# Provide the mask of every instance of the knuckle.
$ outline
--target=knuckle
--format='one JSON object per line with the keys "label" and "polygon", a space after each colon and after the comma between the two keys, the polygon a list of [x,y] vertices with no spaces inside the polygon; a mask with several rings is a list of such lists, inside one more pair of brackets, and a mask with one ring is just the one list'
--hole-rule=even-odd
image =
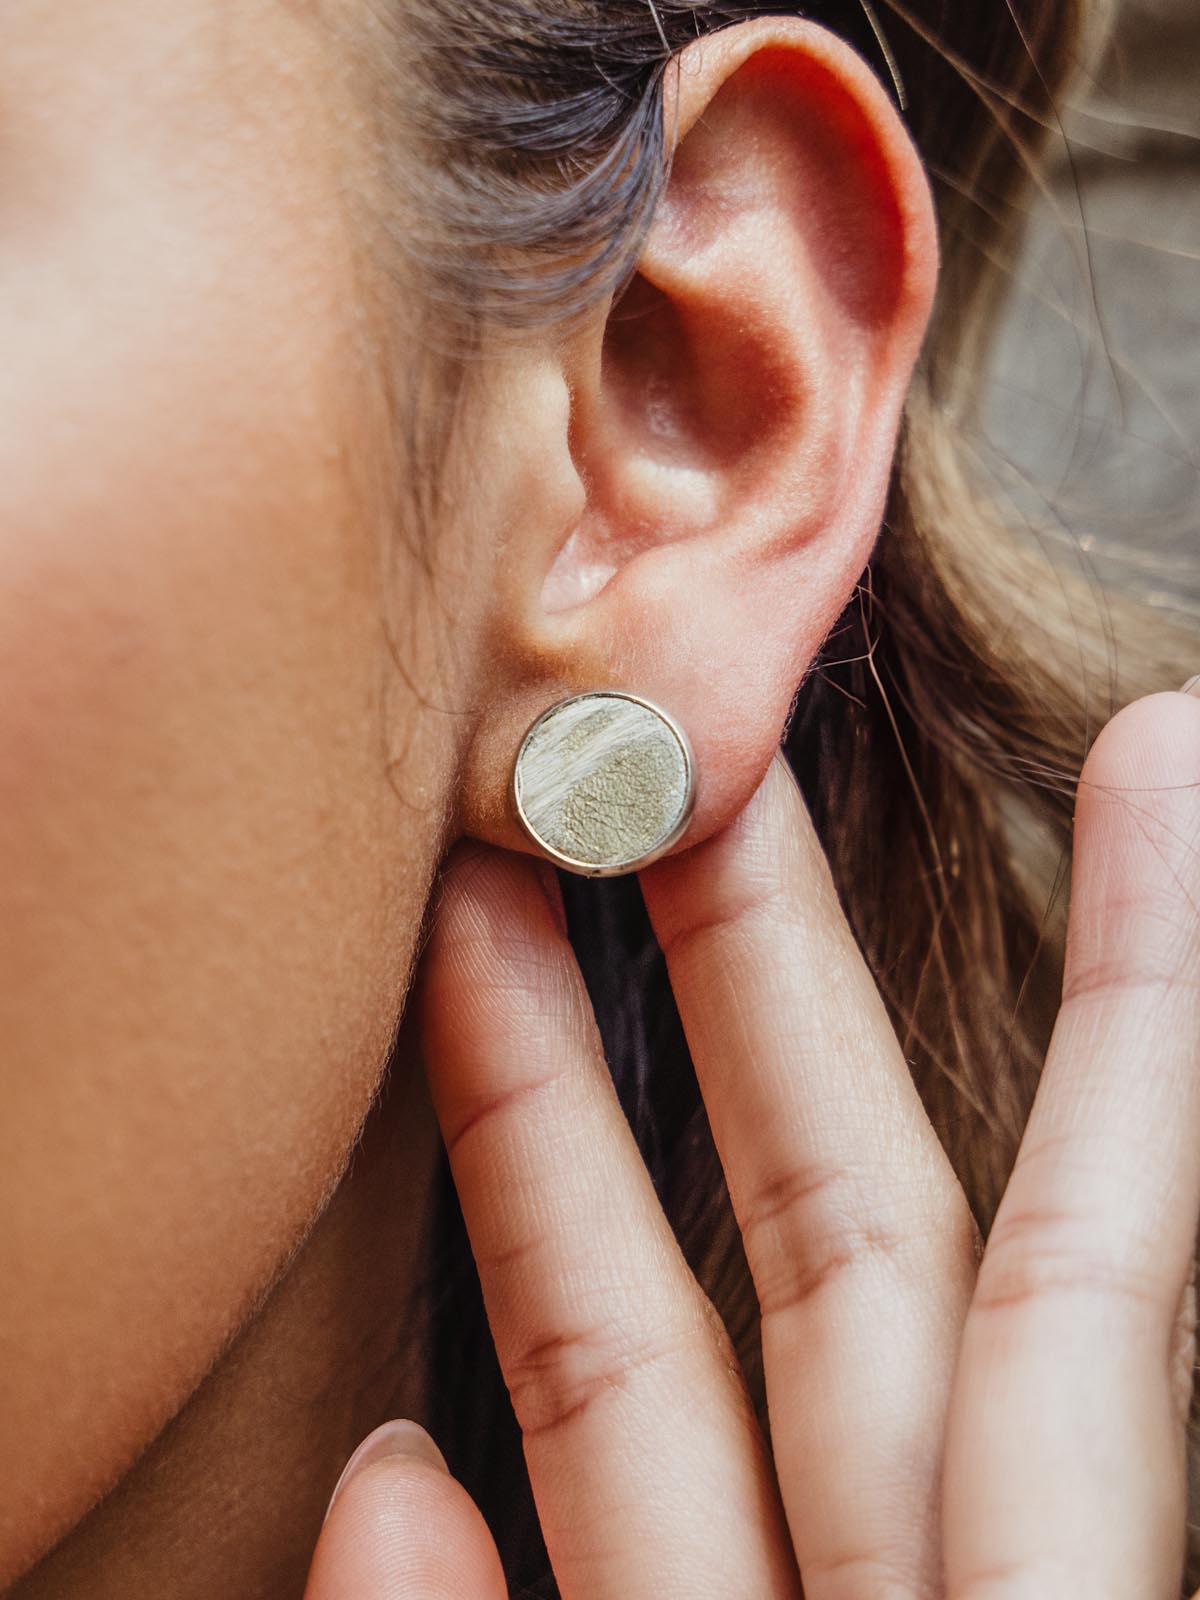
{"label": "knuckle", "polygon": [[[1127,933],[1116,949],[1111,938],[1096,941],[1097,948],[1083,957],[1070,960],[1064,979],[1062,1005],[1141,995],[1152,1001],[1176,996],[1194,996],[1200,987],[1194,968],[1195,914],[1191,907],[1174,896],[1148,887],[1139,890],[1137,897],[1107,902],[1104,909],[1106,923],[1122,925]],[[1135,935],[1138,947],[1136,957],[1131,948]]]}
{"label": "knuckle", "polygon": [[805,1562],[804,1580],[808,1588],[831,1600],[856,1600],[869,1595],[872,1600],[942,1600],[943,1590],[940,1578],[912,1571],[912,1562],[881,1552],[855,1553]]}
{"label": "knuckle", "polygon": [[510,1356],[505,1366],[505,1376],[516,1417],[526,1439],[559,1430],[578,1420],[597,1403],[626,1391],[635,1376],[671,1360],[675,1347],[667,1340],[636,1334],[616,1324],[595,1324],[561,1329],[526,1344]]}
{"label": "knuckle", "polygon": [[487,1136],[506,1120],[522,1114],[530,1104],[556,1091],[563,1082],[563,1071],[559,1069],[552,1072],[473,1099],[471,1103],[461,1108],[454,1127],[446,1130],[445,1141],[447,1156],[453,1160],[470,1134]]}
{"label": "knuckle", "polygon": [[547,1233],[538,1228],[522,1232],[514,1226],[488,1242],[479,1241],[471,1246],[480,1283],[486,1287],[505,1280],[521,1281],[527,1273],[536,1274],[542,1264],[551,1258],[550,1243]]}
{"label": "knuckle", "polygon": [[763,1320],[797,1309],[824,1294],[834,1284],[869,1259],[887,1258],[898,1246],[897,1236],[865,1198],[859,1178],[845,1168],[814,1165],[787,1169],[762,1179],[747,1203],[741,1225],[748,1261],[752,1266]]}
{"label": "knuckle", "polygon": [[761,1181],[743,1208],[741,1229],[764,1320],[795,1310],[817,1299],[850,1275],[879,1268],[912,1276],[933,1275],[949,1256],[970,1258],[972,1273],[978,1257],[977,1230],[966,1203],[944,1207],[941,1217],[917,1219],[905,1216],[885,1192],[848,1168],[814,1165],[787,1169]]}
{"label": "knuckle", "polygon": [[1151,1271],[1109,1248],[1098,1237],[1094,1218],[1068,1210],[1031,1206],[999,1217],[989,1236],[970,1312],[1016,1315],[1063,1297],[1083,1297],[1125,1307],[1137,1313],[1163,1316],[1163,1289]]}
{"label": "knuckle", "polygon": [[684,918],[667,908],[661,910],[656,933],[661,950],[669,964],[677,964],[714,944],[736,937],[741,930],[760,918],[784,919],[789,911],[782,881],[772,869],[759,873],[745,876],[735,887],[727,888],[718,904],[701,915],[694,912]]}
{"label": "knuckle", "polygon": [[[1078,1592],[1079,1583],[1078,1574],[1067,1571],[1059,1563],[1032,1559],[1019,1562],[1004,1562],[977,1572],[949,1587],[947,1600],[1045,1600],[1049,1596],[1069,1595]],[[1116,1600],[1116,1596],[1095,1591],[1089,1586],[1088,1593],[1089,1600]]]}

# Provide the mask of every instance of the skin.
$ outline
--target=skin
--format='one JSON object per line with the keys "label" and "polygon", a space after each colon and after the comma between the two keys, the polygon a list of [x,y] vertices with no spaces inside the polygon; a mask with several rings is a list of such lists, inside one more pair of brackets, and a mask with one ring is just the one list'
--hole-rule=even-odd
{"label": "skin", "polygon": [[[384,1067],[432,874],[452,826],[451,801],[467,723],[419,703],[386,651],[382,622],[392,606],[411,617],[402,664],[432,703],[467,705],[490,568],[475,528],[444,527],[440,573],[476,559],[455,642],[435,631],[439,600],[370,496],[350,442],[381,433],[381,385],[354,319],[358,273],[333,140],[349,89],[318,70],[329,43],[287,7],[127,4],[83,18],[38,2],[3,8],[0,48],[7,65],[0,389],[0,785],[2,1235],[0,1585],[28,1567],[120,1482],[125,1498],[80,1540],[78,1565],[107,1572],[137,1503],[128,1474],[157,1439],[152,1479],[173,1509],[161,1561],[185,1567],[198,1540],[184,1531],[218,1447],[234,1455],[219,1498],[270,1575],[282,1557],[256,1532],[289,1483],[299,1527],[315,1527],[340,1461],[386,1400],[365,1380],[364,1402],[324,1398],[319,1426],[299,1426],[294,1396],[326,1396],[339,1370],[375,1372],[383,1348],[399,1347],[401,1288],[347,1280],[335,1236],[410,1248],[412,1226],[365,1170],[294,1260],[340,1178]],[[433,1139],[417,1102],[375,1141],[422,1192]],[[168,1447],[160,1436],[193,1396],[187,1424]],[[55,1566],[29,1590],[64,1591]],[[493,526],[499,508],[481,499],[472,512]],[[143,1548],[151,1592],[157,1534]]]}
{"label": "skin", "polygon": [[[828,1600],[864,1595],[990,1600],[1077,1596],[1173,1600],[1179,1593],[1186,1505],[1184,1434],[1194,1355],[1190,1280],[1200,1188],[1200,849],[1200,696],[1163,693],[1129,706],[1102,733],[1083,772],[1063,1005],[1021,1150],[985,1250],[848,927],[800,794],[781,758],[730,829],[641,875],[648,908],[665,955],[759,1298],[773,1451],[768,1455],[726,1334],[681,1256],[618,1104],[571,948],[534,871],[494,848],[459,847],[422,975],[421,1001],[435,1097],[560,1592],[589,1599],[685,1594]],[[468,1498],[411,1432],[384,1430],[368,1443],[336,1498],[315,1557],[306,1600],[507,1595],[489,1534]]]}
{"label": "skin", "polygon": [[[379,350],[416,355],[422,302],[387,278],[387,338],[359,312],[381,296],[360,222],[380,195],[356,69],[337,32],[299,7],[120,0],[92,19],[22,0],[0,16],[7,75],[0,267],[0,827],[0,1130],[0,1582],[21,1597],[282,1596],[316,1597],[503,1593],[491,1539],[474,1509],[410,1429],[374,1436],[316,1543],[329,1493],[354,1442],[385,1417],[427,1415],[421,1325],[409,1306],[432,1163],[445,1135],[476,1247],[484,1257],[523,1223],[510,1164],[536,1172],[545,1226],[506,1274],[485,1276],[563,1591],[583,1597],[665,1592],[795,1594],[829,1600],[885,1575],[898,1593],[981,1595],[1026,1592],[995,1577],[1105,1560],[1103,1593],[1164,1595],[1179,1545],[1181,1439],[1158,1355],[1178,1306],[1195,1209],[1194,991],[1160,963],[1153,990],[1126,985],[1168,926],[1194,963],[1196,705],[1180,696],[1105,737],[1116,779],[1135,769],[1151,822],[1096,801],[1080,894],[1104,943],[1080,969],[1114,976],[1113,1016],[1067,1008],[1040,1138],[1096,1110],[1095,1147],[1147,1162],[1150,1110],[1167,1131],[1174,1227],[1154,1232],[1153,1286],[1092,1363],[1066,1297],[1013,1293],[1050,1247],[1022,1217],[1070,1218],[1049,1162],[1016,1193],[1009,1266],[980,1274],[1032,1324],[1018,1362],[979,1316],[973,1229],[843,928],[796,800],[768,770],[793,691],[862,571],[882,515],[901,407],[934,292],[937,247],[926,179],[886,95],[860,60],[818,27],[768,18],[688,48],[666,104],[677,163],[628,298],[514,347],[486,348],[447,458],[447,514],[422,545],[397,470]],[[675,1257],[614,1111],[576,974],[504,799],[513,754],[527,723],[563,692],[623,686],[667,705],[690,733],[703,783],[689,834],[644,880],[689,1030],[769,1317],[778,1475],[768,1464],[708,1306]],[[1010,1457],[1066,1392],[1069,1422],[1105,1411],[1124,1429],[1120,1457],[1042,1458],[1050,1489]],[[1120,1194],[1086,1191],[1098,1285],[1158,1193],[1142,1170]],[[1044,1496],[1101,1469],[1130,1518],[1089,1524]],[[460,835],[482,842],[449,873],[415,1008],[406,1004],[435,869]],[[559,1088],[484,1114],[553,1056]],[[749,1162],[741,1116],[778,1132],[778,1148]],[[934,1493],[945,1449],[956,1459],[943,1543]],[[1161,1503],[1120,1473],[1153,1451]],[[822,1011],[807,972],[828,971],[841,1008]],[[843,1074],[874,1109],[846,1125]],[[646,1360],[612,1368],[613,1337]],[[1158,1087],[1139,1110],[1122,1084]]]}

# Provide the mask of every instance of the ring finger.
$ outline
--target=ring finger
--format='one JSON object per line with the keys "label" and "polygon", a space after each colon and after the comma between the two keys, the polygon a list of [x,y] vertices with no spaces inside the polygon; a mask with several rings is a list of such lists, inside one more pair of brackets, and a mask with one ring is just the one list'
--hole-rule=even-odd
{"label": "ring finger", "polygon": [[1184,695],[1159,695],[1128,707],[1102,732],[1086,765],[1079,792],[1064,1001],[1018,1158],[993,1227],[966,1325],[948,1432],[946,1527],[951,1593],[975,1598],[1053,1594],[1165,1599],[1178,1594],[1187,1514],[1185,1424],[1192,1388],[1193,1352],[1180,1349],[1180,1306],[1192,1272],[1200,1191],[1200,705]]}

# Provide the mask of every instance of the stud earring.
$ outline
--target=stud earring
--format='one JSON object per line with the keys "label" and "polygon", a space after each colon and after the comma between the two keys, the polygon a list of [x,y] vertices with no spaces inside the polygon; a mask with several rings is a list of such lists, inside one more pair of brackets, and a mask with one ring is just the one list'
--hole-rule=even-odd
{"label": "stud earring", "polygon": [[511,797],[517,819],[540,852],[562,868],[589,877],[617,876],[639,870],[663,854],[684,834],[695,800],[695,762],[688,739],[674,719],[648,700],[620,691],[594,691],[570,696],[550,707],[535,720],[522,739],[513,768]]}

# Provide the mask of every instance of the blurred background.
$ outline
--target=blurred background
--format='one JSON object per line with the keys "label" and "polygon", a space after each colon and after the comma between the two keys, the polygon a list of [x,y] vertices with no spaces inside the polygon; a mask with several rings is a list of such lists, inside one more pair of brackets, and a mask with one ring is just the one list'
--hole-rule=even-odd
{"label": "blurred background", "polygon": [[1200,0],[1122,0],[1106,49],[1062,112],[1064,138],[1053,141],[1054,163],[1033,212],[992,365],[983,422],[988,475],[1051,543],[1063,540],[1106,581],[1135,583],[1142,591],[1200,602]]}

